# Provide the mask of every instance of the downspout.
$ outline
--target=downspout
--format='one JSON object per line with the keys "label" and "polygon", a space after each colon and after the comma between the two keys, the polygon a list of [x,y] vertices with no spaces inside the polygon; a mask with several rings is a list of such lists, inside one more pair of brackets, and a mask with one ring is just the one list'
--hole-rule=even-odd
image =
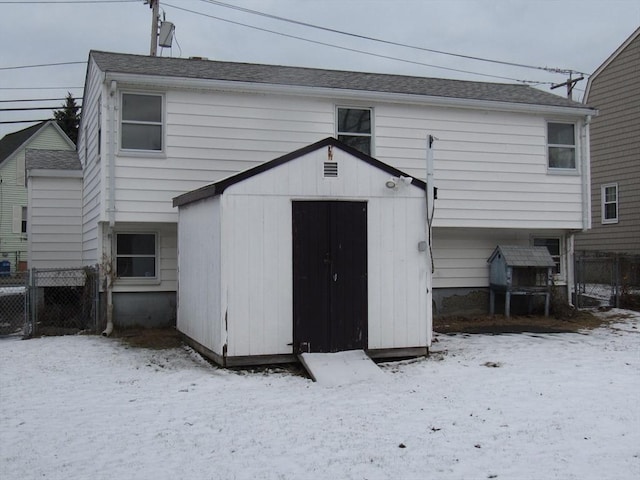
{"label": "downspout", "polygon": [[[582,231],[584,232],[591,228],[591,186],[590,163],[590,131],[591,115],[586,115],[581,129],[580,138],[580,159],[582,183]],[[570,303],[573,307],[572,296],[575,282],[574,275],[575,265],[574,261],[575,249],[575,233],[571,232],[568,236],[566,241],[567,275],[567,297]]]}
{"label": "downspout", "polygon": [[115,213],[115,165],[116,137],[115,133],[116,121],[116,101],[117,81],[111,80],[108,99],[108,117],[109,121],[108,132],[108,142],[107,157],[109,181],[108,182],[108,205],[107,209],[108,219],[107,242],[103,264],[106,286],[107,312],[106,310],[107,321],[105,330],[101,334],[108,337],[112,332],[114,327],[113,322],[113,260],[112,253],[114,237]]}
{"label": "downspout", "polygon": [[432,244],[432,225],[434,213],[434,199],[435,201],[433,174],[434,174],[433,145],[435,137],[427,133],[426,177],[426,190],[425,194],[426,198],[426,226],[427,248],[428,261],[427,282],[427,312],[430,312],[428,323],[431,327],[428,332],[428,344],[431,345],[433,330],[433,280],[434,266]]}
{"label": "downspout", "polygon": [[583,207],[582,230],[585,231],[591,228],[591,186],[590,163],[590,131],[591,115],[586,115],[581,131],[581,143],[582,159],[581,163],[582,169],[582,173]]}

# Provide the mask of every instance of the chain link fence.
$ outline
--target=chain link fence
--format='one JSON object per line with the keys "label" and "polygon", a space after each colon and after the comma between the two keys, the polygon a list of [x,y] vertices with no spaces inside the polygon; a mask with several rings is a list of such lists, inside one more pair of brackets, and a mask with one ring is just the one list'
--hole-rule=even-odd
{"label": "chain link fence", "polygon": [[578,308],[595,307],[599,306],[606,307],[624,308],[640,310],[640,255],[630,255],[615,253],[591,251],[580,251],[575,253],[575,303]]}
{"label": "chain link fence", "polygon": [[0,335],[7,335],[21,332],[26,321],[28,308],[28,272],[4,272],[0,277]]}
{"label": "chain link fence", "polygon": [[62,335],[83,332],[95,333],[97,329],[98,307],[98,272],[95,266],[75,269],[31,269],[28,284],[28,298],[26,302],[25,320],[23,335],[26,338],[43,335]]}

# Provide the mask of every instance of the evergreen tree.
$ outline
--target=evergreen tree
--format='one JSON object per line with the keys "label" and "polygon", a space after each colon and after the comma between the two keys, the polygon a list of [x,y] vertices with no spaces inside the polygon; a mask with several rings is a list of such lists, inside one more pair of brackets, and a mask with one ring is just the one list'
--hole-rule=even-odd
{"label": "evergreen tree", "polygon": [[54,111],[54,119],[61,128],[74,143],[77,143],[78,132],[79,128],[80,118],[79,112],[80,108],[76,104],[76,102],[71,93],[68,93],[62,108]]}

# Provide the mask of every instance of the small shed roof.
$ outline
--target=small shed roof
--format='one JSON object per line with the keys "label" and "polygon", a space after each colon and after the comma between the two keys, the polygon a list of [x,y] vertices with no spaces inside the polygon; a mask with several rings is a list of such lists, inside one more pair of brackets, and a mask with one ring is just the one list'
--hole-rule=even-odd
{"label": "small shed roof", "polygon": [[498,245],[488,260],[488,263],[492,263],[500,254],[503,257],[506,265],[516,267],[553,267],[555,263],[546,247],[512,246]]}
{"label": "small shed roof", "polygon": [[[402,176],[410,178],[409,175],[389,165],[359,151],[347,145],[332,137],[327,138],[270,161],[220,180],[214,183],[186,193],[174,198],[173,199],[173,207],[179,207],[203,199],[220,195],[229,187],[253,176],[303,156],[326,146],[336,147],[374,167],[379,169],[393,176],[398,177]],[[420,188],[425,189],[427,184],[423,181],[412,177],[411,184]]]}
{"label": "small shed roof", "polygon": [[53,150],[27,149],[25,153],[25,165],[27,170],[37,169],[56,170],[81,170],[82,168],[76,150]]}

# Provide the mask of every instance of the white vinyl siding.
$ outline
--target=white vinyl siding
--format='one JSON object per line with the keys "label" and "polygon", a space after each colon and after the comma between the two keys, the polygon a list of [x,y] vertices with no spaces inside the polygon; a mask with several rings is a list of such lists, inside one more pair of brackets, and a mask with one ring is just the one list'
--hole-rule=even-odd
{"label": "white vinyl siding", "polygon": [[100,142],[106,142],[105,136],[99,133],[107,131],[103,123],[108,117],[106,106],[100,104],[110,98],[106,88],[100,82],[100,73],[92,60],[88,68],[87,82],[85,88],[87,98],[83,101],[82,124],[88,128],[82,130],[79,140],[78,150],[83,168],[84,177],[82,223],[83,227],[82,244],[83,265],[93,265],[102,262],[101,245],[99,222],[106,219],[105,203],[106,193],[104,189],[107,184],[106,173],[104,169],[105,162],[99,157],[109,150],[100,146]]}
{"label": "white vinyl siding", "polygon": [[[433,226],[492,228],[583,228],[581,175],[549,175],[547,165],[546,120],[534,115],[382,103],[375,105],[375,130],[376,158],[405,171],[415,178],[425,178],[426,139],[427,131],[437,137],[434,147],[435,184],[440,189]],[[177,222],[177,211],[170,206],[173,197],[285,154],[326,137],[336,135],[336,112],[333,99],[189,91],[169,91],[165,94],[166,108],[166,158],[147,158],[120,154],[116,159],[116,221],[137,221],[141,215],[150,221]]]}

